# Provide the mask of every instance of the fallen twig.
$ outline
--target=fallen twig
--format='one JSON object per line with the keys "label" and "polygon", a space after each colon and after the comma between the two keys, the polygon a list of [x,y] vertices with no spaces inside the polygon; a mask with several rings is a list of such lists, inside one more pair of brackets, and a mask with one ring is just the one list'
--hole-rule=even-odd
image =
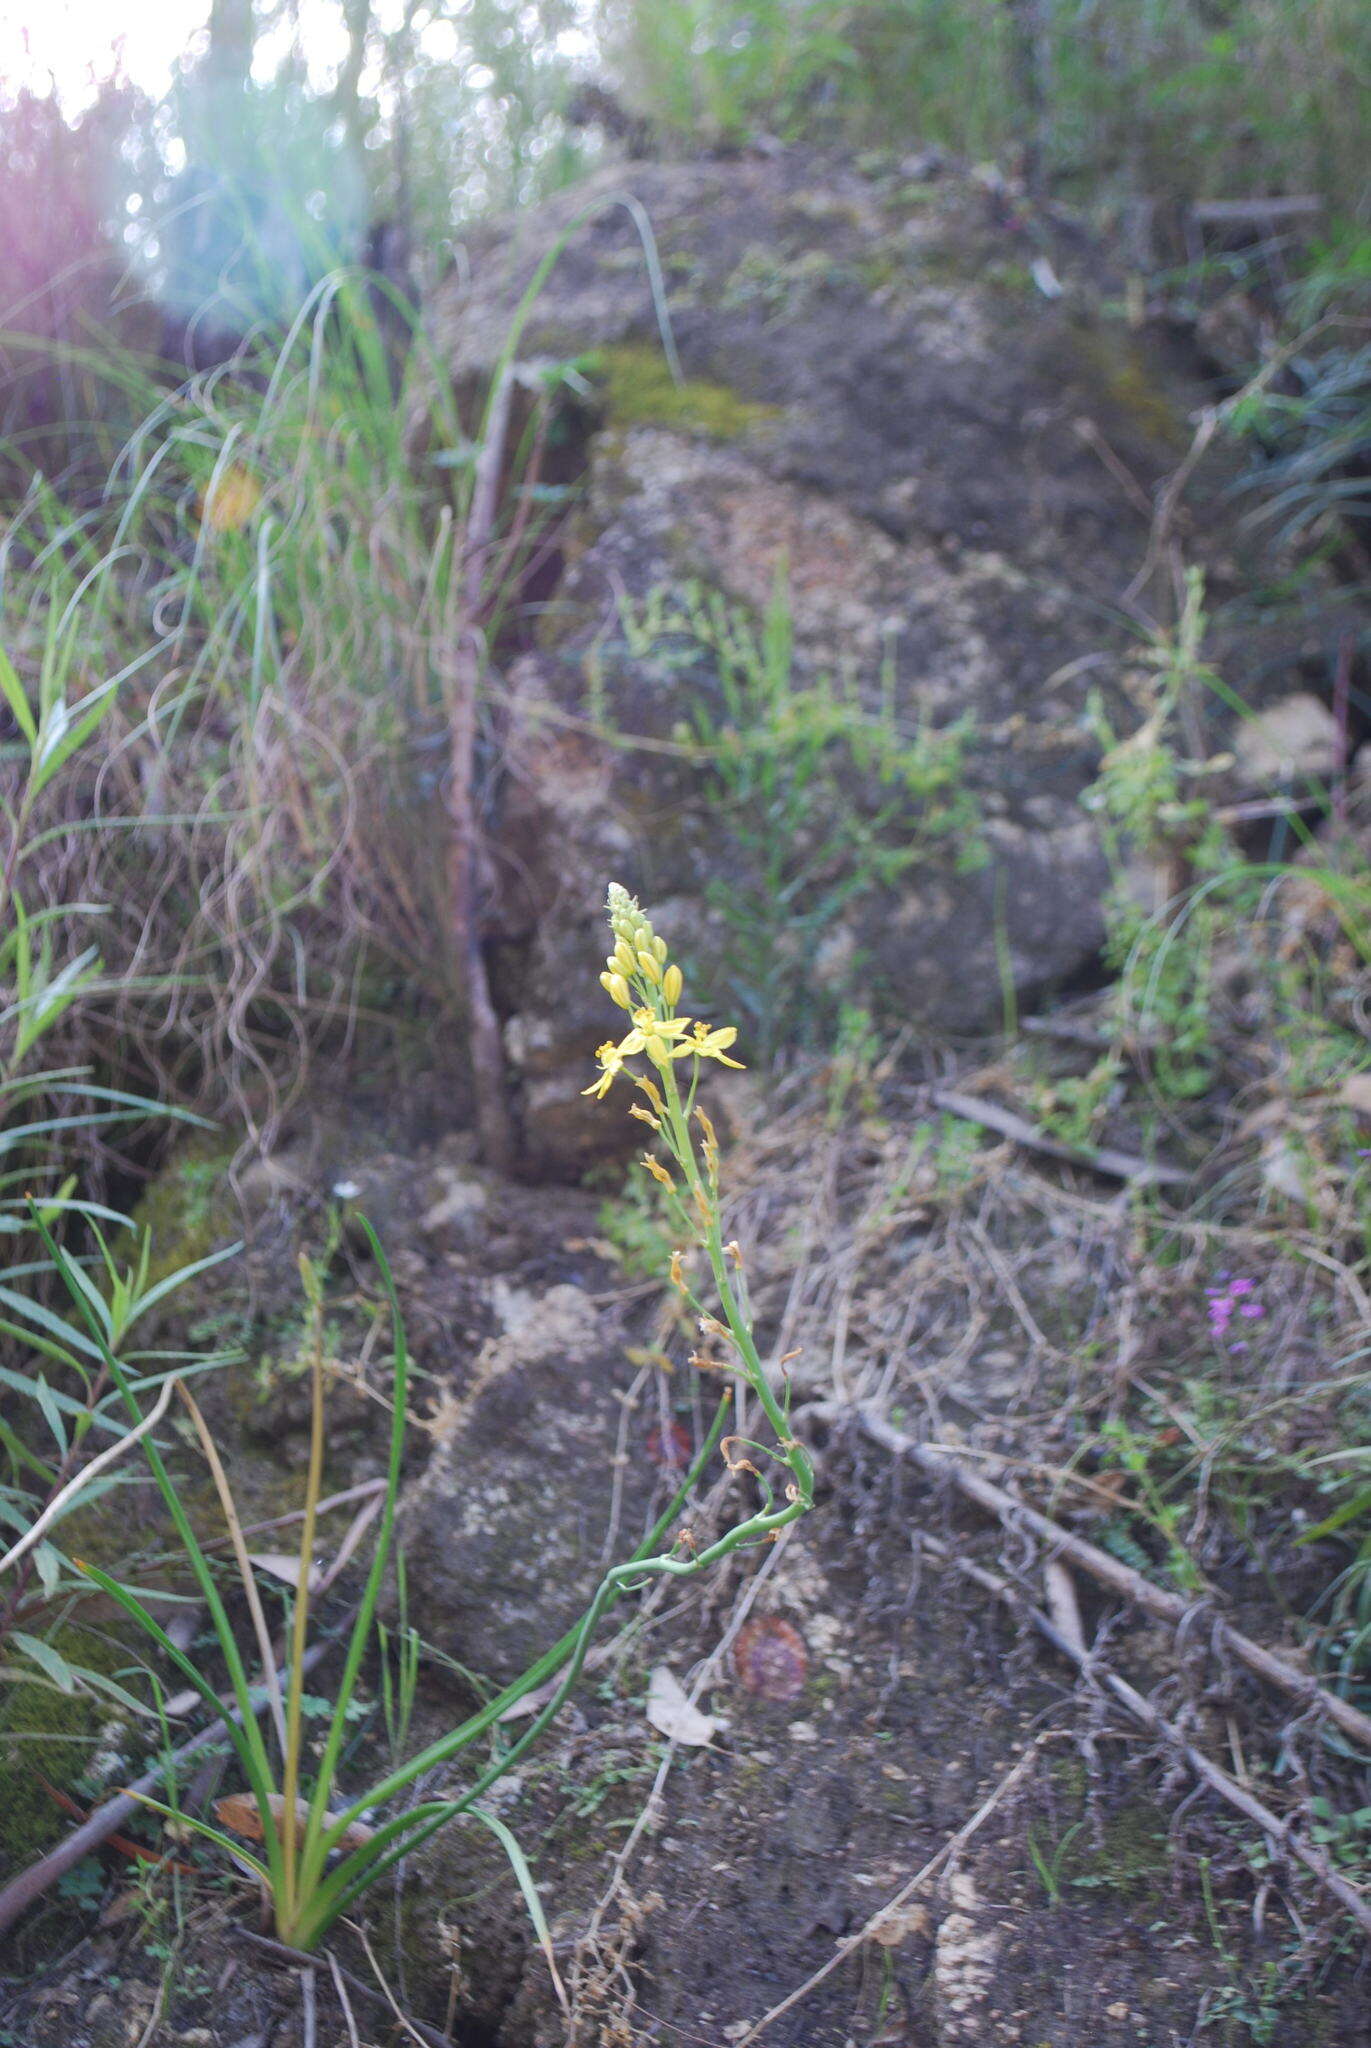
{"label": "fallen twig", "polygon": [[346,1984],[340,1965],[330,1950],[326,1955],[335,1990],[348,2032],[349,2048],[362,2048],[355,2020],[347,1994]]}
{"label": "fallen twig", "polygon": [[1073,1147],[1049,1136],[1028,1121],[990,1101],[951,1090],[934,1089],[930,1098],[934,1106],[948,1113],[993,1130],[1019,1144],[1057,1159],[1086,1167],[1113,1178],[1158,1184],[1182,1184],[1192,1177],[1184,1170],[1149,1161],[1110,1147]]}
{"label": "fallen twig", "polygon": [[[193,1866],[175,1859],[170,1851],[157,1851],[116,1832],[107,1837],[108,1847],[129,1859],[184,1875],[195,1875]],[[36,1774],[38,1783],[61,1811],[81,1822],[88,1820],[88,1812],[78,1801],[54,1785],[41,1772]]]}
{"label": "fallen twig", "polygon": [[[920,1443],[866,1406],[815,1402],[807,1412],[831,1421],[852,1418],[867,1436],[896,1455],[907,1458],[934,1479],[950,1479],[962,1493],[1014,1529],[1030,1529],[1049,1544],[1054,1554],[1066,1559],[1158,1619],[1177,1627],[1193,1619],[1202,1604],[1166,1591],[1108,1553],[1066,1529],[973,1469],[957,1451],[934,1444]],[[1371,1753],[1371,1717],[1314,1681],[1308,1674],[1239,1631],[1215,1611],[1210,1614],[1214,1637],[1252,1672],[1286,1695],[1316,1707],[1346,1735]]]}
{"label": "fallen twig", "polygon": [[1190,209],[1191,219],[1199,226],[1237,226],[1262,225],[1313,219],[1323,211],[1325,201],[1317,195],[1287,195],[1278,197],[1247,197],[1235,199],[1198,201]]}
{"label": "fallen twig", "polygon": [[902,1889],[873,1914],[858,1932],[839,1941],[832,1956],[799,1987],[755,2022],[735,2044],[735,2048],[747,2048],[775,2021],[806,1997],[852,1954],[878,1933],[881,1923],[907,1903],[948,1862],[952,1860],[1021,1780],[1045,1743],[1061,1737],[1055,1730],[1039,1735],[973,1815],[956,1831]]}
{"label": "fallen twig", "polygon": [[165,1413],[178,1381],[172,1376],[165,1379],[156,1404],[143,1419],[80,1469],[53,1497],[32,1525],[0,1560],[0,1574],[11,1569],[42,1537],[60,1515],[68,1502],[86,1488],[95,1477],[122,1456],[157,1424]]}
{"label": "fallen twig", "polygon": [[[329,1954],[327,1959],[337,1985],[339,1981],[354,1993],[376,2004],[388,2007],[399,2024],[426,2048],[452,2048],[450,2037],[420,2021],[404,2015],[385,1991],[344,1968]],[[317,1967],[320,1958],[235,1924],[230,1928],[234,1937],[275,1962],[294,1969]]]}
{"label": "fallen twig", "polygon": [[[930,1555],[994,1594],[1027,1619],[1064,1656],[1070,1660],[1090,1682],[1111,1692],[1137,1721],[1161,1737],[1183,1759],[1193,1774],[1302,1864],[1365,1930],[1371,1933],[1371,1902],[1323,1857],[1293,1833],[1289,1824],[1253,1796],[1251,1792],[1194,1746],[1174,1723],[1164,1717],[1149,1699],[1101,1661],[1087,1646],[1077,1624],[1064,1627],[1027,1599],[1011,1581],[955,1554],[949,1545],[921,1532],[917,1541]],[[1058,1562],[1047,1567],[1069,1578]],[[1069,1610],[1075,1607],[1073,1595],[1064,1604]]]}

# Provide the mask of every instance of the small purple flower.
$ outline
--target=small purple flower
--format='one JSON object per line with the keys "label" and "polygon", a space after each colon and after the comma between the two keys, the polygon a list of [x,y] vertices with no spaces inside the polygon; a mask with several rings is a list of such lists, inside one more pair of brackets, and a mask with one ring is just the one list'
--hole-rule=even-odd
{"label": "small purple flower", "polygon": [[[1235,1314],[1246,1320],[1260,1320],[1266,1312],[1262,1303],[1255,1298],[1257,1283],[1253,1278],[1245,1276],[1234,1277],[1229,1271],[1218,1275],[1217,1281],[1204,1289],[1207,1305],[1207,1319],[1212,1334],[1219,1339],[1225,1338]],[[1248,1348],[1245,1342],[1237,1342],[1228,1347],[1231,1352],[1240,1352]]]}

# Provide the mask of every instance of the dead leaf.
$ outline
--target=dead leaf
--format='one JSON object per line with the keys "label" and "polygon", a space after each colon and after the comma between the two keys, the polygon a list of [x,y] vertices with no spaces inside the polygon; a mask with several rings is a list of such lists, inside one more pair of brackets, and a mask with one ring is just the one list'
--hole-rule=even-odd
{"label": "dead leaf", "polygon": [[[234,1794],[215,1802],[214,1812],[220,1824],[248,1840],[261,1843],[264,1833],[262,1819],[257,1800],[253,1796]],[[339,1839],[337,1847],[346,1853],[361,1847],[373,1838],[375,1830],[356,1821],[348,1827]],[[279,1830],[285,1813],[285,1801],[281,1794],[272,1794],[269,1799],[270,1812]],[[296,1839],[301,1839],[309,1809],[308,1801],[296,1798]],[[326,1829],[335,1825],[339,1816],[326,1812],[323,1824]]]}
{"label": "dead leaf", "polygon": [[925,1937],[930,1933],[932,1924],[929,1910],[922,1904],[912,1902],[881,1915],[871,1930],[871,1938],[881,1946],[892,1949],[898,1947],[907,1939],[913,1937]]}
{"label": "dead leaf", "polygon": [[673,1673],[666,1666],[658,1666],[651,1672],[646,1711],[648,1720],[655,1729],[670,1739],[687,1746],[708,1746],[721,1724],[719,1718],[701,1713],[691,1702]]}
{"label": "dead leaf", "polygon": [[792,1701],[803,1692],[808,1677],[808,1654],[803,1639],[795,1628],[783,1620],[773,1617],[757,1617],[747,1622],[739,1632],[733,1651],[735,1668],[746,1690],[761,1697],[777,1701]]}
{"label": "dead leaf", "polygon": [[[249,1561],[256,1568],[282,1581],[295,1590],[299,1589],[300,1566],[298,1553],[264,1552],[249,1552]],[[321,1569],[317,1564],[311,1566],[309,1581],[311,1591],[318,1590],[322,1577]]]}

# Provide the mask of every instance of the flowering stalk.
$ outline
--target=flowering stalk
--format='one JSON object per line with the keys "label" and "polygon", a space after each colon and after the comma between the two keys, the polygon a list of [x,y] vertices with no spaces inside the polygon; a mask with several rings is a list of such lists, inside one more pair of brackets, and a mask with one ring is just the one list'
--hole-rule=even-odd
{"label": "flowering stalk", "polygon": [[[682,1252],[672,1256],[671,1279],[696,1315],[703,1337],[724,1340],[735,1352],[733,1367],[756,1398],[776,1438],[774,1446],[747,1445],[787,1467],[783,1507],[777,1508],[769,1481],[746,1458],[730,1456],[731,1467],[755,1473],[767,1501],[764,1514],[728,1533],[727,1548],[770,1535],[813,1505],[813,1472],[807,1455],[791,1434],[787,1417],[768,1380],[756,1347],[742,1281],[742,1254],[736,1243],[724,1244],[716,1136],[709,1116],[695,1101],[704,1060],[740,1069],[729,1053],[738,1036],[735,1026],[713,1029],[678,1012],[683,993],[683,973],[637,903],[618,883],[609,885],[607,909],[615,946],[599,979],[613,1002],[632,1017],[632,1029],[617,1043],[609,1040],[598,1049],[600,1075],[584,1093],[604,1098],[619,1073],[625,1073],[647,1100],[629,1111],[659,1136],[684,1179],[684,1191],[665,1165],[648,1152],[641,1163],[667,1191],[673,1214],[691,1243],[706,1255],[722,1318],[707,1313],[687,1279]],[[656,1076],[633,1071],[625,1062],[644,1057]],[[689,1079],[683,1095],[677,1069],[689,1061]],[[719,1362],[696,1353],[692,1362],[705,1367]]]}

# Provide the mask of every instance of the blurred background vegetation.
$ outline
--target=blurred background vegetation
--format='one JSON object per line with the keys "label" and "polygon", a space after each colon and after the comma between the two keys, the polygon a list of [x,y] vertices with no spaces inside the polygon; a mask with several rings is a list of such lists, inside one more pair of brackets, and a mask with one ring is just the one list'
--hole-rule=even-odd
{"label": "blurred background vegetation", "polygon": [[69,333],[83,312],[125,303],[131,280],[210,348],[215,330],[298,305],[302,284],[335,262],[367,256],[422,283],[475,215],[534,198],[574,178],[610,140],[689,150],[771,138],[871,150],[932,145],[1007,165],[1041,190],[1099,213],[1144,208],[1165,222],[1195,199],[1311,194],[1323,203],[1322,238],[1371,267],[1365,149],[1371,85],[1371,16],[1359,0],[756,0],[208,0],[183,49],[168,15],[163,48],[144,31],[134,61],[98,14],[69,3],[53,15],[65,59],[16,27],[0,60],[0,197],[8,227],[0,251],[0,303],[11,322]]}

